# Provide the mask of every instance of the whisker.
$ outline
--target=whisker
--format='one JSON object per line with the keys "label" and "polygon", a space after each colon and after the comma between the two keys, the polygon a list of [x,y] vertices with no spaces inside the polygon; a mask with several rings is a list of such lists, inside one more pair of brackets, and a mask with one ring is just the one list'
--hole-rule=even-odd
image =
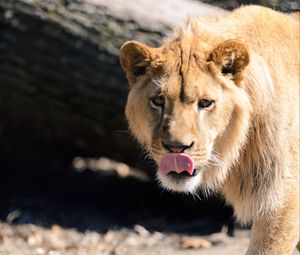
{"label": "whisker", "polygon": [[207,154],[205,153],[201,154],[192,154],[189,156],[196,158],[197,157],[201,158],[205,158]]}
{"label": "whisker", "polygon": [[149,148],[144,147],[142,152],[141,153],[138,157],[139,158],[143,158],[145,160],[150,160],[152,161],[153,159],[151,154],[149,150],[147,149]]}
{"label": "whisker", "polygon": [[199,195],[198,195],[196,191],[192,192],[191,194],[193,198],[194,202],[197,202],[197,198],[200,202],[201,200],[201,199]]}
{"label": "whisker", "polygon": [[222,158],[214,152],[213,151],[210,155],[209,159],[207,160],[206,164],[210,166],[216,166],[222,168],[224,164]]}

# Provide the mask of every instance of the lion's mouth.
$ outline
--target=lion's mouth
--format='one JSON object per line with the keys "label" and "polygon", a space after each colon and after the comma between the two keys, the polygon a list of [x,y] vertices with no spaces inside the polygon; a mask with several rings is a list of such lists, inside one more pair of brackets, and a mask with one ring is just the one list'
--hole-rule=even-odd
{"label": "lion's mouth", "polygon": [[200,170],[198,169],[193,169],[193,170],[192,174],[190,174],[186,171],[184,171],[180,173],[179,173],[172,171],[166,175],[173,177],[172,178],[177,180],[187,178],[194,177],[199,174]]}
{"label": "lion's mouth", "polygon": [[171,176],[175,178],[188,177],[196,176],[199,172],[199,171],[195,169],[193,160],[188,154],[184,153],[167,153],[161,158],[159,166],[159,170],[163,175],[167,175]]}
{"label": "lion's mouth", "polygon": [[196,165],[192,157],[185,153],[176,153],[168,153],[164,154],[160,160],[158,174],[158,179],[161,185],[168,190],[180,192],[195,192],[201,180],[201,175],[199,174],[201,169],[195,166]]}

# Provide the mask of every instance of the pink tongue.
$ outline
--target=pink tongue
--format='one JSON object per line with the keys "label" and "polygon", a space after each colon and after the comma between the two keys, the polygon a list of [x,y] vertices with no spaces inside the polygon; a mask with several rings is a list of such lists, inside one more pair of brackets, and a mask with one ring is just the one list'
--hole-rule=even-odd
{"label": "pink tongue", "polygon": [[191,175],[192,175],[194,168],[194,163],[191,157],[188,155],[184,153],[168,153],[163,156],[163,157],[160,162],[160,166],[159,167],[162,174],[166,175],[171,172],[173,171],[179,173],[186,171]]}

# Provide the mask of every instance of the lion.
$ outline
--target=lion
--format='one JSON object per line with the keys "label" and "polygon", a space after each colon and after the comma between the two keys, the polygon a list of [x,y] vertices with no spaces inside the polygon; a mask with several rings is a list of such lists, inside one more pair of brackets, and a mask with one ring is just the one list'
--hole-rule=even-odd
{"label": "lion", "polygon": [[128,41],[120,48],[120,62],[126,74],[130,87],[125,112],[131,130],[138,141],[150,154],[158,166],[157,177],[160,183],[165,189],[177,192],[194,193],[200,190],[204,192],[219,192],[234,209],[237,219],[243,223],[252,223],[251,239],[246,255],[286,255],[292,253],[299,239],[299,50],[299,21],[294,16],[277,12],[266,7],[252,6],[244,6],[220,17],[198,18],[190,18],[184,27],[176,30],[172,35],[165,39],[160,47],[155,48],[136,41]]}

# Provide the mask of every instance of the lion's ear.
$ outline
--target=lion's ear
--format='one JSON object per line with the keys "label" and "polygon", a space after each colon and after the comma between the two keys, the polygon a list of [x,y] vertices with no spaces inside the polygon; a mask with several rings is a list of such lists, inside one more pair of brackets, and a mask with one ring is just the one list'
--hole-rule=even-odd
{"label": "lion's ear", "polygon": [[250,62],[250,57],[249,52],[246,46],[241,42],[237,40],[227,40],[216,47],[210,54],[207,61],[212,61],[220,70],[223,75],[230,75],[235,82],[240,81],[242,77],[241,75],[243,71]]}
{"label": "lion's ear", "polygon": [[144,44],[134,41],[129,41],[125,43],[124,43],[120,50],[120,62],[122,67],[126,73],[127,78],[131,86],[132,85],[136,82],[137,77],[145,74],[150,64],[153,59],[153,55],[154,49]]}

